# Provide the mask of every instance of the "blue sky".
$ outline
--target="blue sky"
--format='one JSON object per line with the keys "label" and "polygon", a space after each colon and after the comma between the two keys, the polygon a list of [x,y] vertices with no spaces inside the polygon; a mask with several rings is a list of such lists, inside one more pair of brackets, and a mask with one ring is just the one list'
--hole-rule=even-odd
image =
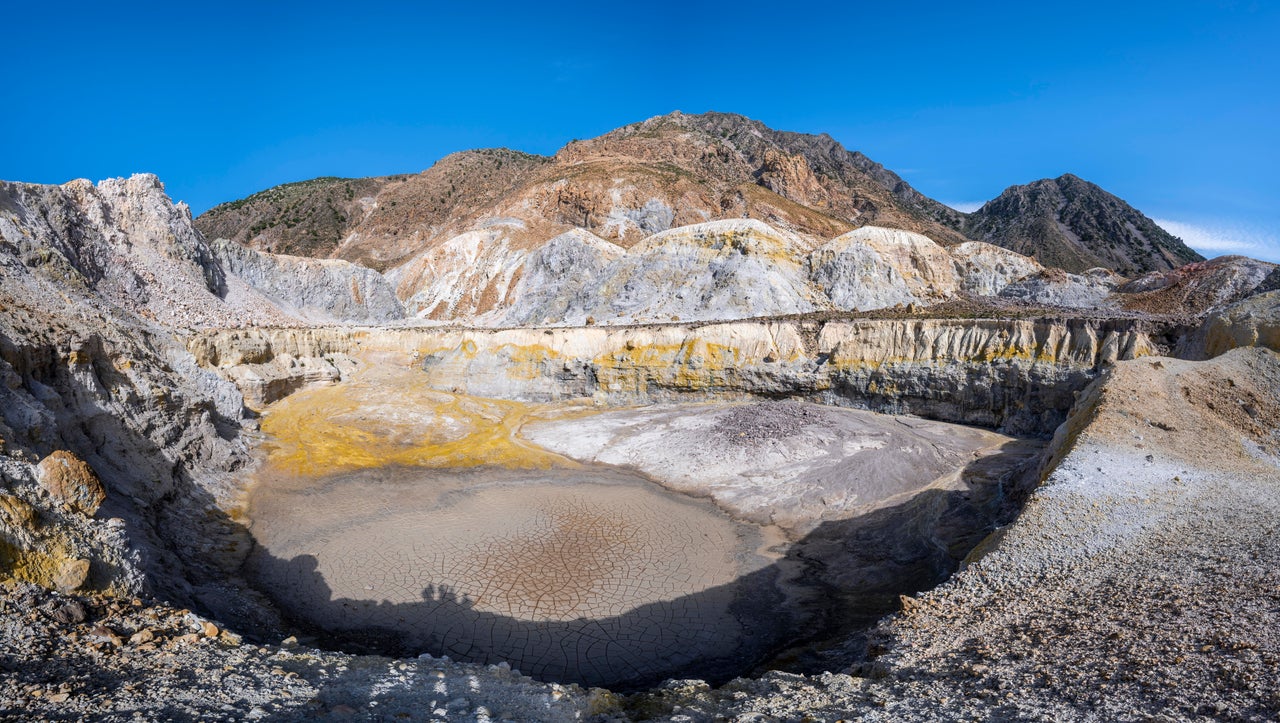
{"label": "blue sky", "polygon": [[824,132],[891,168],[933,198],[961,206],[992,198],[1008,185],[1071,172],[1101,185],[1177,231],[1209,256],[1235,251],[1280,262],[1280,2],[1104,3],[863,4],[759,3],[708,4],[691,1],[676,3],[533,3],[430,7],[422,3],[12,3],[6,10],[4,113],[0,114],[0,178],[45,183],[153,172],[197,212],[275,184],[323,175],[357,176],[420,171],[450,151],[501,145],[539,153],[671,110],[739,112],[786,131]]}

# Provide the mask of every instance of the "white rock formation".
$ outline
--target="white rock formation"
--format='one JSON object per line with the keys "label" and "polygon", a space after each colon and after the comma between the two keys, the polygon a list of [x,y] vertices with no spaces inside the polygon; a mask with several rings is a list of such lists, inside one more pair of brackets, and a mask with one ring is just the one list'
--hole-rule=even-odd
{"label": "white rock formation", "polygon": [[410,313],[421,317],[442,320],[471,319],[493,309],[506,306],[528,252],[513,245],[504,226],[494,225],[486,228],[463,233],[391,270],[386,275]]}
{"label": "white rock formation", "polygon": [[374,270],[339,259],[314,259],[260,252],[224,239],[218,239],[212,245],[216,258],[227,272],[237,277],[274,302],[289,313],[302,319],[323,323],[341,322],[372,323],[392,321],[404,318],[405,312],[388,281]]}
{"label": "white rock formation", "polygon": [[948,250],[961,277],[961,290],[979,296],[996,296],[1012,283],[1022,280],[1043,270],[1042,266],[1033,259],[1001,247],[982,242],[973,241],[962,243]]}
{"label": "white rock formation", "polygon": [[527,257],[510,306],[497,316],[499,325],[583,325],[587,319],[589,301],[613,264],[626,255],[626,250],[587,231],[575,228],[552,239]]}
{"label": "white rock formation", "polygon": [[800,313],[826,307],[824,301],[808,283],[800,261],[804,243],[797,237],[754,220],[724,220],[686,226],[650,236],[603,272],[603,280],[586,301],[584,311],[600,322],[633,322],[639,320],[704,320]]}

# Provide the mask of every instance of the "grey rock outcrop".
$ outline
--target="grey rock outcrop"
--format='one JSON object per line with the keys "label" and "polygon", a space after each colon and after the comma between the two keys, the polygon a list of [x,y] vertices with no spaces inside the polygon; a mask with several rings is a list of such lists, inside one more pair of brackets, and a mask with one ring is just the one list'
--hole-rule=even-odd
{"label": "grey rock outcrop", "polygon": [[1025,302],[1072,308],[1095,309],[1115,306],[1110,297],[1122,280],[1107,269],[1095,268],[1080,274],[1072,274],[1056,269],[1045,269],[1010,284],[997,292],[1000,297],[1020,300]]}
{"label": "grey rock outcrop", "polygon": [[862,311],[919,302],[920,298],[915,295],[900,271],[886,261],[874,247],[863,241],[869,229],[865,228],[841,236],[816,249],[808,258],[810,273],[814,282],[830,299],[837,308]]}
{"label": "grey rock outcrop", "polygon": [[229,278],[204,238],[194,229],[188,207],[171,202],[155,175],[139,174],[127,179],[107,179],[96,185],[81,179],[58,186],[0,182],[0,235],[18,259],[57,285],[91,292],[107,303],[164,326],[175,328],[283,323],[293,319],[234,278]]}
{"label": "grey rock outcrop", "polygon": [[962,291],[978,296],[997,296],[1011,285],[1044,271],[1043,267],[1033,259],[1023,255],[994,245],[981,242],[966,242],[948,249],[960,277]]}
{"label": "grey rock outcrop", "polygon": [[501,324],[520,325],[562,324],[582,325],[592,310],[588,308],[593,291],[605,282],[610,265],[627,254],[624,249],[581,229],[573,229],[552,239],[530,255],[525,262],[522,275],[514,290],[514,300],[511,306],[501,317]]}
{"label": "grey rock outcrop", "polygon": [[[248,449],[241,435],[242,397],[232,385],[198,366],[173,335],[113,307],[88,289],[50,282],[45,266],[32,269],[19,262],[11,247],[0,251],[0,436],[4,439],[0,467],[8,492],[34,508],[45,523],[29,532],[0,529],[0,547],[17,560],[24,579],[43,584],[69,560],[86,560],[85,585],[131,595],[146,592],[195,605],[212,587],[222,586],[235,557],[222,551],[246,545],[243,529],[231,522],[222,510],[234,506],[235,472],[249,463]],[[63,512],[53,499],[36,494],[38,479],[51,486],[49,472],[37,475],[37,460],[69,455],[84,461],[78,477],[99,479],[104,496],[100,506],[77,503],[79,510],[96,510],[95,517]]]}
{"label": "grey rock outcrop", "polygon": [[257,251],[224,239],[218,239],[211,244],[215,258],[228,273],[233,274],[287,312],[304,320],[327,322],[379,323],[405,318],[405,312],[389,283],[377,271],[345,261],[334,259],[315,259],[273,254]]}

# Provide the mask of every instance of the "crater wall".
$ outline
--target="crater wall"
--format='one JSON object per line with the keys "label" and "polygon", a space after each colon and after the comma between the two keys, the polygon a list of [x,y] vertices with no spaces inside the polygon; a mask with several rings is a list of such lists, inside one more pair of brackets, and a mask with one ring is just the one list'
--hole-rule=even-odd
{"label": "crater wall", "polygon": [[287,328],[217,331],[193,337],[188,346],[201,365],[218,368],[241,388],[249,406],[261,407],[306,386],[336,382],[356,366],[355,357],[372,352],[404,353],[406,362],[420,364],[435,389],[478,396],[533,401],[591,398],[600,403],[622,404],[758,397],[786,397],[998,428],[1013,434],[1048,435],[1065,419],[1077,392],[1114,361],[1168,352],[1172,326],[1148,321],[1075,319],[983,320],[920,318],[835,321],[752,321],[709,324],[502,330],[421,328]]}

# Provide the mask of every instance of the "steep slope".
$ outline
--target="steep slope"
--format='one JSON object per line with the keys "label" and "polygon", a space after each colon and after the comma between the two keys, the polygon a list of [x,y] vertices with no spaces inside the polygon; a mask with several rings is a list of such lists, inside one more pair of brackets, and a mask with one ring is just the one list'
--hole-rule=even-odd
{"label": "steep slope", "polygon": [[[574,226],[626,246],[642,237],[672,227],[710,220],[747,217],[825,239],[871,222],[921,232],[947,244],[965,240],[955,229],[961,221],[960,214],[918,193],[896,175],[861,154],[847,151],[830,137],[776,131],[743,116],[719,113],[688,115],[678,112],[623,127],[595,139],[570,142],[551,159],[502,149],[461,152],[447,157],[419,175],[360,179],[324,178],[281,186],[213,208],[197,219],[197,227],[210,238],[223,237],[269,251],[312,256],[336,256],[384,269],[444,239],[471,230],[486,217],[513,217],[522,220],[540,243]],[[553,225],[548,236],[538,227]]]}
{"label": "steep slope", "polygon": [[322,178],[279,186],[212,208],[196,219],[196,226],[208,239],[225,238],[268,252],[324,258],[344,258],[381,271],[403,260],[431,239],[456,235],[480,220],[497,201],[512,192],[531,171],[550,161],[546,158],[504,149],[485,149],[456,153],[446,157],[421,174],[358,179]]}
{"label": "steep slope", "polygon": [[342,260],[306,258],[255,251],[223,238],[212,243],[213,254],[226,272],[242,280],[290,314],[309,321],[328,322],[342,321],[363,323],[392,321],[405,318],[405,313],[391,286],[383,276],[371,269]]}
{"label": "steep slope", "polygon": [[381,322],[404,318],[404,311],[386,280],[375,271],[347,262],[282,256],[252,250],[228,241],[210,243],[194,228],[188,207],[170,200],[157,176],[142,173],[129,178],[108,179],[95,184],[83,179],[59,185],[0,182],[0,251],[43,278],[73,288],[126,315],[133,315],[168,328],[220,327],[326,321]]}
{"label": "steep slope", "polygon": [[824,238],[835,236],[818,217],[786,219],[773,199],[752,194],[743,184],[757,187],[812,211],[848,224],[852,228],[872,224],[916,231],[949,245],[964,240],[953,228],[960,214],[918,193],[899,177],[862,154],[846,150],[831,137],[772,130],[760,122],[735,114],[709,112],[693,116],[677,112],[623,127],[595,139],[568,144],[556,157],[572,163],[597,163],[611,158],[647,164],[669,164],[721,187],[720,212],[725,217],[746,216]]}
{"label": "steep slope", "polygon": [[325,177],[273,187],[239,200],[222,204],[201,215],[196,226],[208,239],[224,238],[244,244],[252,239],[255,248],[269,252],[322,258],[330,255],[344,236],[350,222],[365,215],[367,201],[388,186],[402,181],[403,177],[392,176],[380,178],[347,178]]}
{"label": "steep slope", "polygon": [[962,228],[968,236],[1032,256],[1045,265],[1079,273],[1094,267],[1102,267],[1130,277],[1148,272],[1172,269],[1189,262],[1205,259],[1124,201],[1095,185],[1068,173],[1054,179],[1045,179],[1021,186],[1012,186],[965,219]]}
{"label": "steep slope", "polygon": [[0,236],[13,254],[48,279],[94,295],[105,302],[164,325],[178,327],[278,323],[289,319],[245,284],[226,273],[201,235],[192,227],[190,212],[184,205],[172,203],[155,175],[142,174],[126,179],[109,179],[96,184],[79,179],[59,186],[0,182]]}
{"label": "steep slope", "polygon": [[1223,256],[1206,261],[1188,264],[1169,271],[1146,274],[1119,287],[1121,302],[1125,308],[1153,313],[1180,314],[1198,316],[1214,309],[1219,309],[1253,295],[1263,293],[1273,288],[1267,281],[1275,278],[1280,269],[1278,265],[1241,256]]}

